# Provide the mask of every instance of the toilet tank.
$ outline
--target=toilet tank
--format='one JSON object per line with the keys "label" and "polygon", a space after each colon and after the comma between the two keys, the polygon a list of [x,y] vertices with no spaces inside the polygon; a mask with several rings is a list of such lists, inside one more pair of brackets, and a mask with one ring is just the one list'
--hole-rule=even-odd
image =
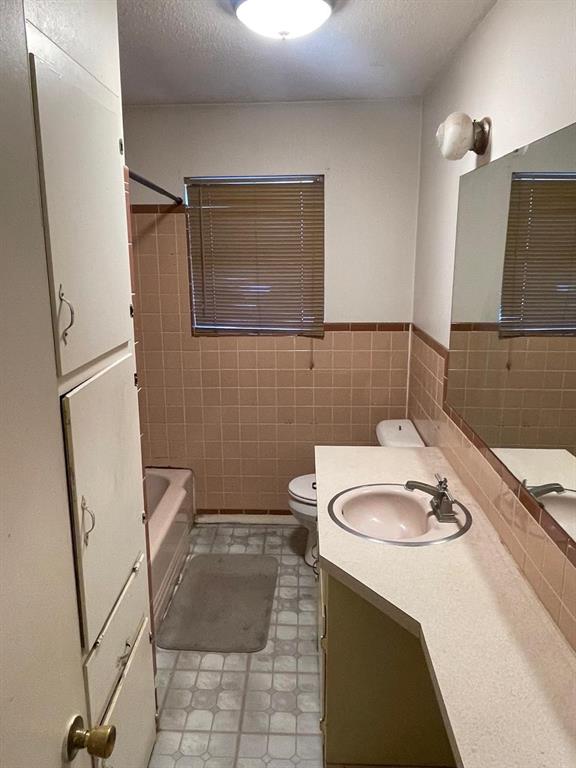
{"label": "toilet tank", "polygon": [[386,447],[425,447],[424,443],[420,437],[413,423],[407,419],[398,419],[394,420],[384,420],[378,423],[376,427],[376,433],[379,444]]}

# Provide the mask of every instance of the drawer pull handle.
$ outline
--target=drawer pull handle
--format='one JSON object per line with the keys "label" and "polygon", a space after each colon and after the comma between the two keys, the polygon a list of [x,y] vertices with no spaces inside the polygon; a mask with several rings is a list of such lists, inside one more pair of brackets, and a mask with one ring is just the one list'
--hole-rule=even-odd
{"label": "drawer pull handle", "polygon": [[67,299],[63,291],[62,285],[60,285],[59,290],[59,296],[60,302],[66,304],[70,312],[70,319],[69,323],[62,332],[62,339],[65,345],[68,343],[68,336],[70,330],[74,324],[75,320],[75,312],[74,307],[71,301]]}
{"label": "drawer pull handle", "polygon": [[132,644],[128,641],[126,641],[125,646],[126,649],[124,653],[118,657],[118,666],[124,667],[127,663],[131,653],[132,649]]}
{"label": "drawer pull handle", "polygon": [[90,532],[91,534],[94,529],[96,524],[96,520],[94,512],[89,508],[86,501],[84,496],[82,496],[81,504],[82,516],[82,522],[84,522],[84,513],[88,513],[90,517],[91,521],[91,527],[85,531],[84,536],[84,542],[86,546],[88,545]]}

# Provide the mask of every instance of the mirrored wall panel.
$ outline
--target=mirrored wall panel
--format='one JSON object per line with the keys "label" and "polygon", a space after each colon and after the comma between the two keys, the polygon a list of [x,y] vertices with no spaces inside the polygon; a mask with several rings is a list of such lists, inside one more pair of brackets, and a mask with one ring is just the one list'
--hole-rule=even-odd
{"label": "mirrored wall panel", "polygon": [[462,176],[460,184],[447,401],[520,481],[524,483],[572,538],[576,540],[576,124]]}

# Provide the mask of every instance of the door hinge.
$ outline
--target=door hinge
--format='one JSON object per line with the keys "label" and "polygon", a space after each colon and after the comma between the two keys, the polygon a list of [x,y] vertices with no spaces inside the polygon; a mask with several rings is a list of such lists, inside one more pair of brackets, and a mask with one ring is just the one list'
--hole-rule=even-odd
{"label": "door hinge", "polygon": [[125,154],[124,153],[124,143],[122,138],[120,138],[119,141],[119,150],[121,155]]}
{"label": "door hinge", "polygon": [[151,631],[150,630],[148,634],[149,638],[149,643],[152,644],[153,642],[153,636]]}
{"label": "door hinge", "polygon": [[147,515],[145,511],[142,514],[142,523],[144,523],[145,524],[147,520]]}
{"label": "door hinge", "polygon": [[134,374],[134,386],[137,387],[138,387],[138,374],[136,371]]}
{"label": "door hinge", "polygon": [[134,316],[134,307],[132,303],[129,306],[129,313],[131,318],[135,317]]}

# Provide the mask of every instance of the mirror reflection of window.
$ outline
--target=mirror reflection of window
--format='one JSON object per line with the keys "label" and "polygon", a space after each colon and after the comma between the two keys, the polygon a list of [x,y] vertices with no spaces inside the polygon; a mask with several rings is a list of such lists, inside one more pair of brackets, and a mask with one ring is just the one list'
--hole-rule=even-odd
{"label": "mirror reflection of window", "polygon": [[512,177],[507,235],[505,248],[499,328],[501,336],[560,335],[576,333],[576,173],[514,173]]}
{"label": "mirror reflection of window", "polygon": [[576,123],[463,175],[460,179],[451,333],[446,402],[468,427],[498,458],[576,544]]}

